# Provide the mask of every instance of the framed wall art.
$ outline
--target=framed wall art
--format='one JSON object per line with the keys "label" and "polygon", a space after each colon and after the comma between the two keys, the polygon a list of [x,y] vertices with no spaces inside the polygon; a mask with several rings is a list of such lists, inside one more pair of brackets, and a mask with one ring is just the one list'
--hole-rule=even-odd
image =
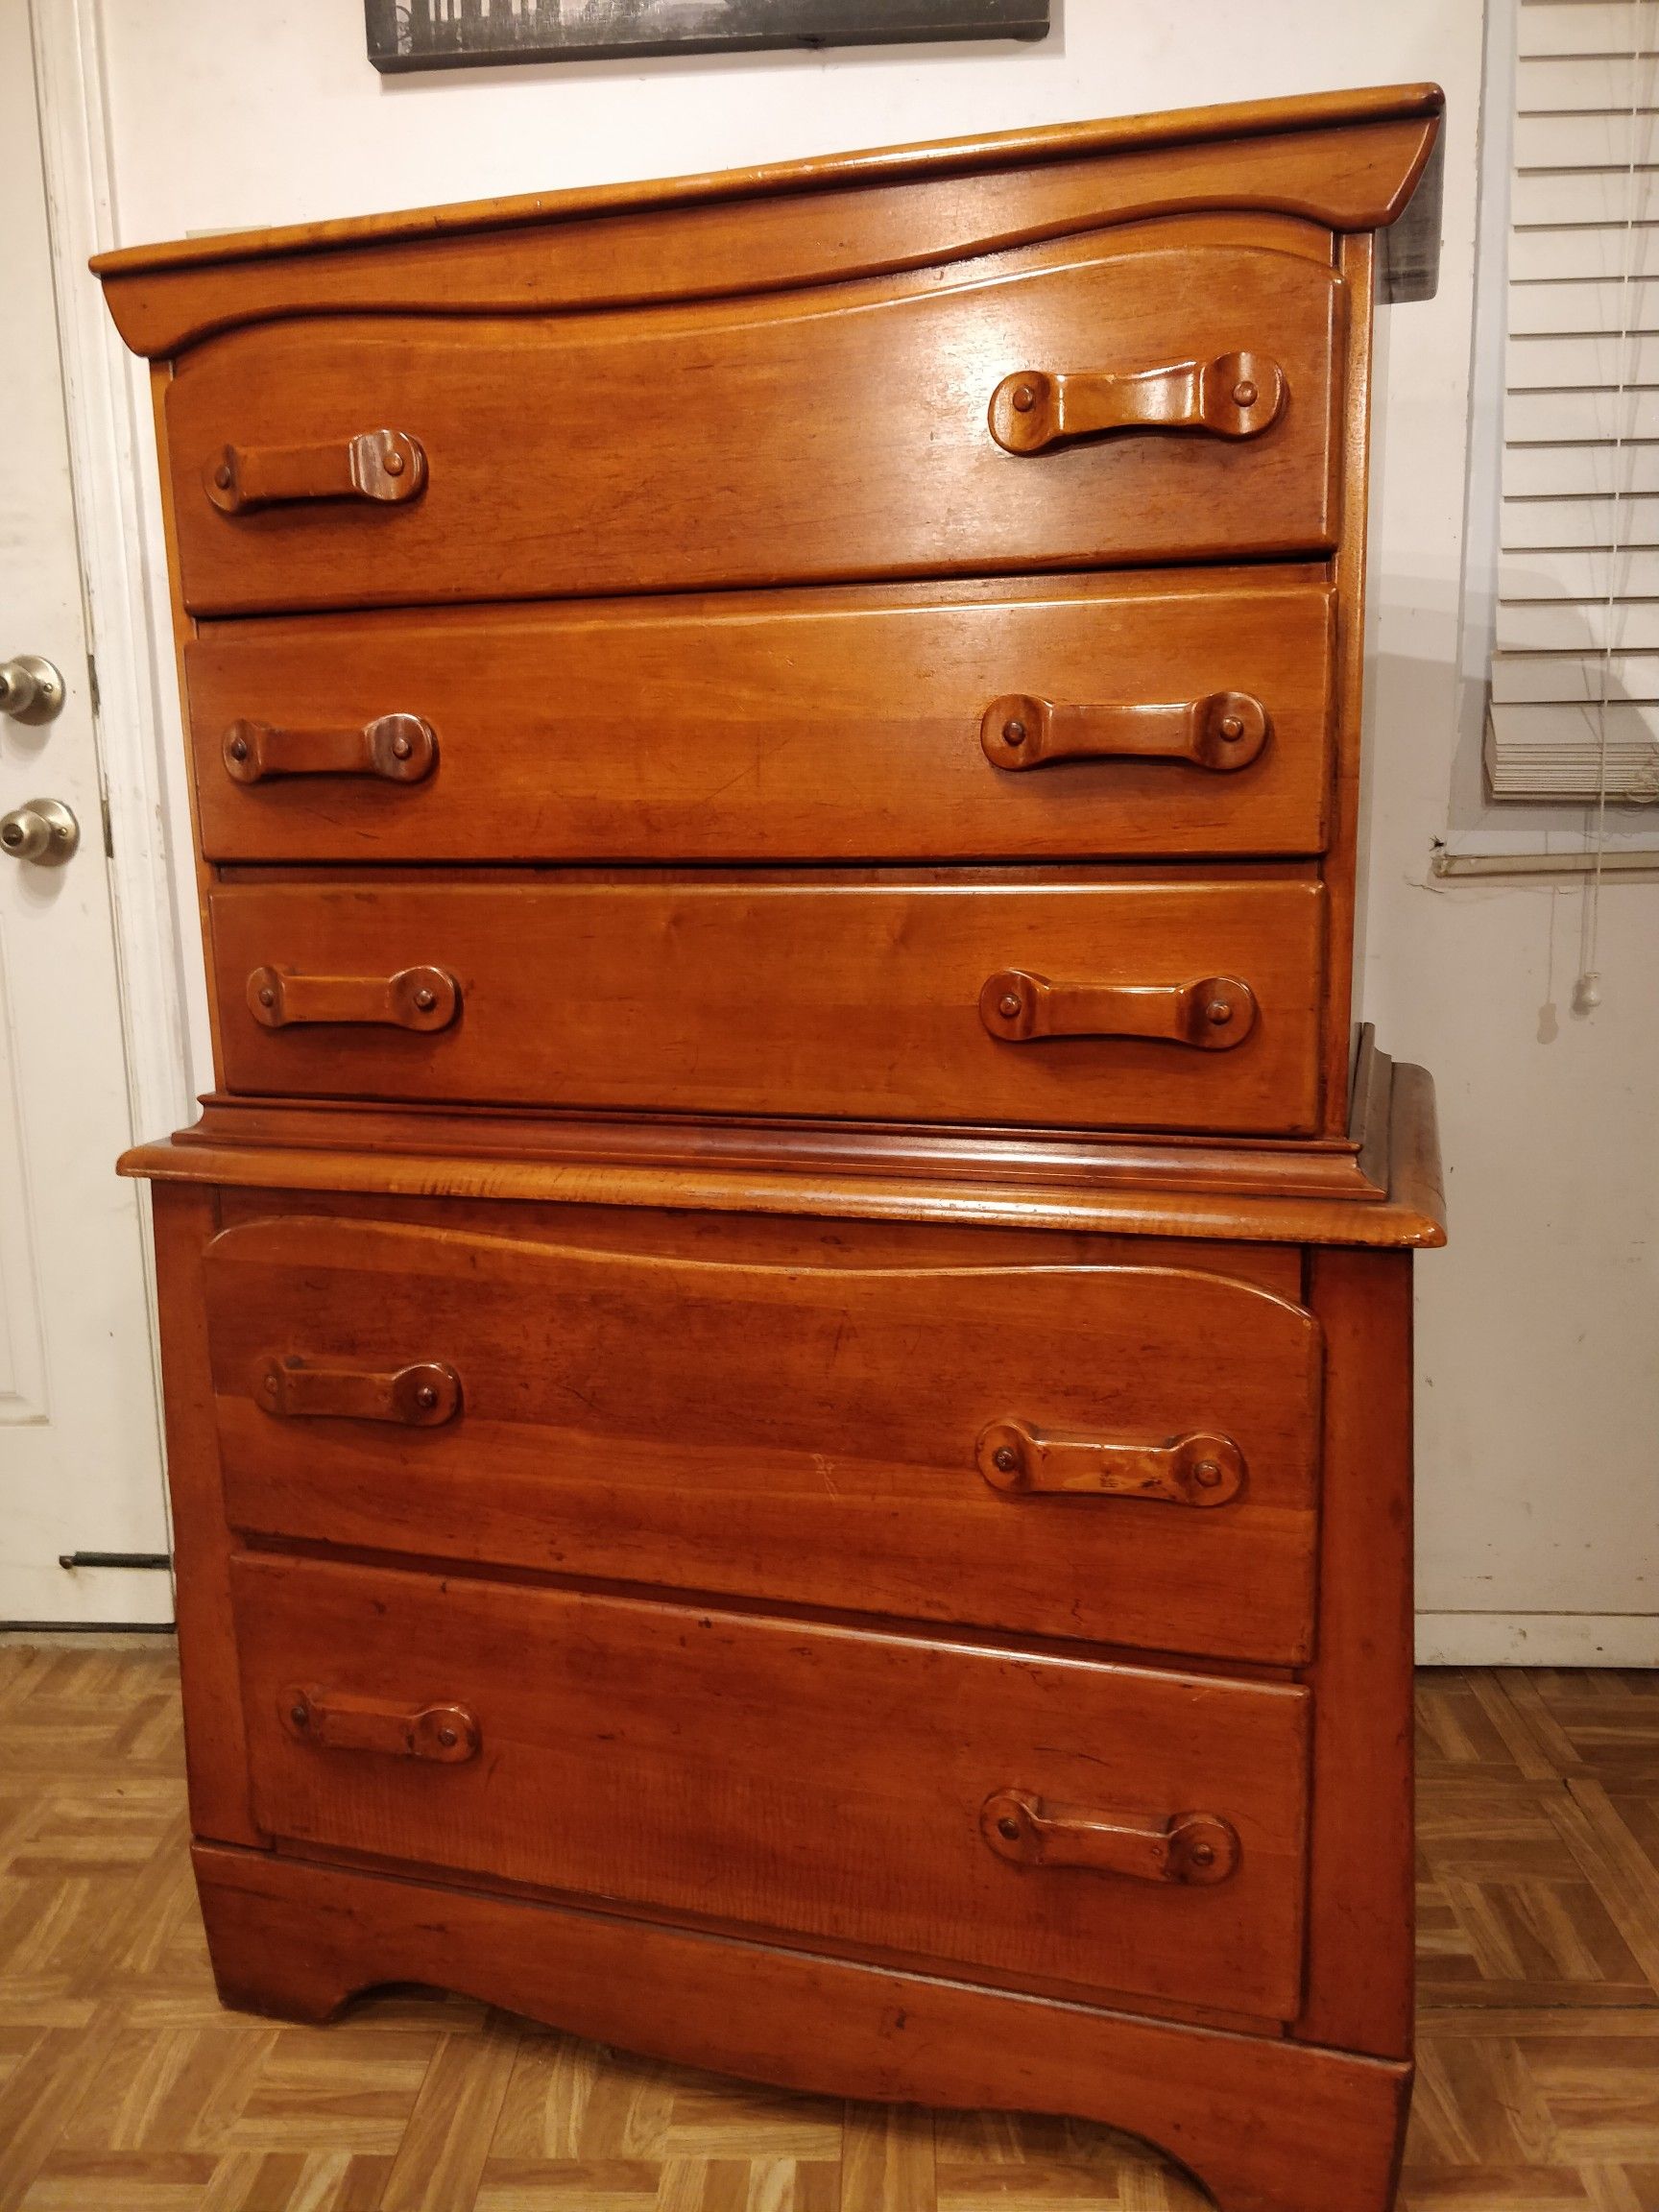
{"label": "framed wall art", "polygon": [[1040,40],[1050,28],[1050,0],[366,0],[369,59],[383,73],[477,65],[633,58],[727,50],[999,38]]}

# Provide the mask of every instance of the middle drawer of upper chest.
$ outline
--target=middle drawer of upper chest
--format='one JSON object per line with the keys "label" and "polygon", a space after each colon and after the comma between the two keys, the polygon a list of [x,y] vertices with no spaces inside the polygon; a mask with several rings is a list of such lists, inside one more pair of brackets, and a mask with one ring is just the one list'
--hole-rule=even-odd
{"label": "middle drawer of upper chest", "polygon": [[1316,569],[1296,565],[487,607],[213,622],[187,644],[185,661],[203,853],[211,861],[755,861],[1316,854],[1328,843],[1334,593]]}
{"label": "middle drawer of upper chest", "polygon": [[1327,550],[1337,533],[1344,283],[1324,258],[1152,228],[1053,243],[955,268],[742,300],[566,317],[342,317],[258,325],[207,341],[181,360],[164,408],[183,599],[199,614],[997,571]]}

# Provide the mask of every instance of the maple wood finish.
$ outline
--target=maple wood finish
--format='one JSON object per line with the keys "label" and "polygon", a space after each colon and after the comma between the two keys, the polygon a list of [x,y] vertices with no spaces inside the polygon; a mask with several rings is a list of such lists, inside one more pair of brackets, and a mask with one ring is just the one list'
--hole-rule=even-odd
{"label": "maple wood finish", "polygon": [[[1252,877],[1048,876],[629,878],[443,882],[347,878],[218,888],[208,896],[226,1088],[251,1094],[946,1121],[1312,1133],[1319,1093],[1315,1018],[1322,963],[1323,896],[1312,877],[1269,870]],[[987,1025],[981,1003],[991,983],[994,1022],[1013,964],[1104,994],[1070,1015],[1066,1034]],[[1200,1043],[1170,1013],[1169,994],[1236,975],[1251,996],[1221,1031],[1208,1013],[1226,994],[1201,991],[1192,1013]]]}
{"label": "maple wood finish", "polygon": [[[1163,1246],[1128,1246],[1127,1254],[1034,1250],[1000,1261],[976,1232],[916,1232],[874,1240],[807,1224],[781,1249],[740,1220],[708,1253],[675,1253],[663,1218],[637,1221],[634,1248],[563,1242],[559,1216],[451,1203],[421,1219],[265,1195],[252,1216],[225,1224],[205,1251],[205,1295],[228,1517],[250,1535],[620,1579],[1280,1663],[1307,1657],[1311,1642],[1322,1338],[1295,1286],[1289,1297]],[[1232,1482],[1170,1495],[1048,1496],[1013,1486],[986,1437],[1008,1419],[1126,1455],[1194,1431],[1213,1436]],[[387,1379],[430,1366],[454,1377],[411,1438]],[[278,1412],[269,1383],[279,1345],[283,1393],[313,1392],[313,1416]],[[364,1393],[352,1427],[340,1401],[347,1386]]]}
{"label": "maple wood finish", "polygon": [[1235,2212],[1385,2212],[1409,2075],[1409,1249],[1443,1238],[1428,1078],[1350,1037],[1370,332],[1382,231],[1409,206],[1434,148],[1440,96],[1423,87],[991,139],[105,256],[110,310],[155,373],[212,979],[217,1087],[199,1126],[128,1159],[155,1190],[196,1863],[217,1974],[229,2001],[311,2019],[385,1980],[444,1984],[613,2041],[810,2088],[1109,2118],[1157,2140]]}
{"label": "maple wood finish", "polygon": [[[1207,243],[1195,217],[1192,244],[1063,242],[1003,256],[997,276],[958,263],[956,286],[928,274],[855,282],[829,294],[531,321],[387,319],[259,325],[207,341],[178,363],[164,404],[182,598],[194,615],[1045,567],[1329,548],[1335,537],[1338,355],[1348,298],[1337,273],[1295,254]],[[1269,437],[1215,438],[1175,417],[1128,437],[1070,440],[1055,454],[1009,453],[986,421],[1008,370],[1027,360],[1064,368],[1089,344],[1127,374],[1188,357],[1214,321],[1215,298],[1227,301],[1227,324],[1269,346],[1293,397]],[[361,489],[356,459],[384,422],[394,460],[409,451],[396,498]],[[260,494],[252,506],[215,496],[227,424]]]}
{"label": "maple wood finish", "polygon": [[[211,861],[368,862],[952,860],[1321,853],[1329,832],[1335,604],[1328,582],[1294,567],[896,587],[430,612],[414,627],[397,613],[216,623],[190,637],[184,651],[204,852]],[[1202,760],[1191,758],[1190,705],[1234,694],[1255,702],[1249,746],[1221,735],[1222,706]],[[1017,693],[1036,694],[1048,708],[1025,711],[1028,736],[1004,736]],[[1089,730],[1068,737],[1064,717],[1087,709]]]}

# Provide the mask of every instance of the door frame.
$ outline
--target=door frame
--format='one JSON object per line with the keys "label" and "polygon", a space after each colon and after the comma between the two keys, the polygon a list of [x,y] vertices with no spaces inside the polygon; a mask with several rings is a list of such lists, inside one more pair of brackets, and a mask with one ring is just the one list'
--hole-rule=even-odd
{"label": "door frame", "polygon": [[[160,1137],[194,1118],[190,1004],[202,992],[191,869],[169,850],[169,825],[189,818],[179,787],[184,757],[174,685],[171,612],[151,582],[168,575],[155,469],[147,364],[127,354],[86,265],[91,255],[116,243],[98,0],[30,0],[30,20],[75,516],[88,637],[96,757],[105,808],[104,846],[112,900],[114,945],[132,1132],[137,1137]],[[148,1207],[140,1209],[146,1261],[153,1259]],[[147,1282],[154,1345],[153,1266]],[[189,893],[189,930],[180,901]]]}

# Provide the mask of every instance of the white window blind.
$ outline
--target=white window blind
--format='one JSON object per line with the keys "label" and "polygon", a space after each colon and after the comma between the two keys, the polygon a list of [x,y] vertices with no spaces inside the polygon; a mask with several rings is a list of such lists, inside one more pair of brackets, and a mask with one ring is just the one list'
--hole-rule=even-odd
{"label": "white window blind", "polygon": [[1521,0],[1511,186],[1499,593],[1484,757],[1493,796],[1538,800],[1659,801],[1659,0]]}

